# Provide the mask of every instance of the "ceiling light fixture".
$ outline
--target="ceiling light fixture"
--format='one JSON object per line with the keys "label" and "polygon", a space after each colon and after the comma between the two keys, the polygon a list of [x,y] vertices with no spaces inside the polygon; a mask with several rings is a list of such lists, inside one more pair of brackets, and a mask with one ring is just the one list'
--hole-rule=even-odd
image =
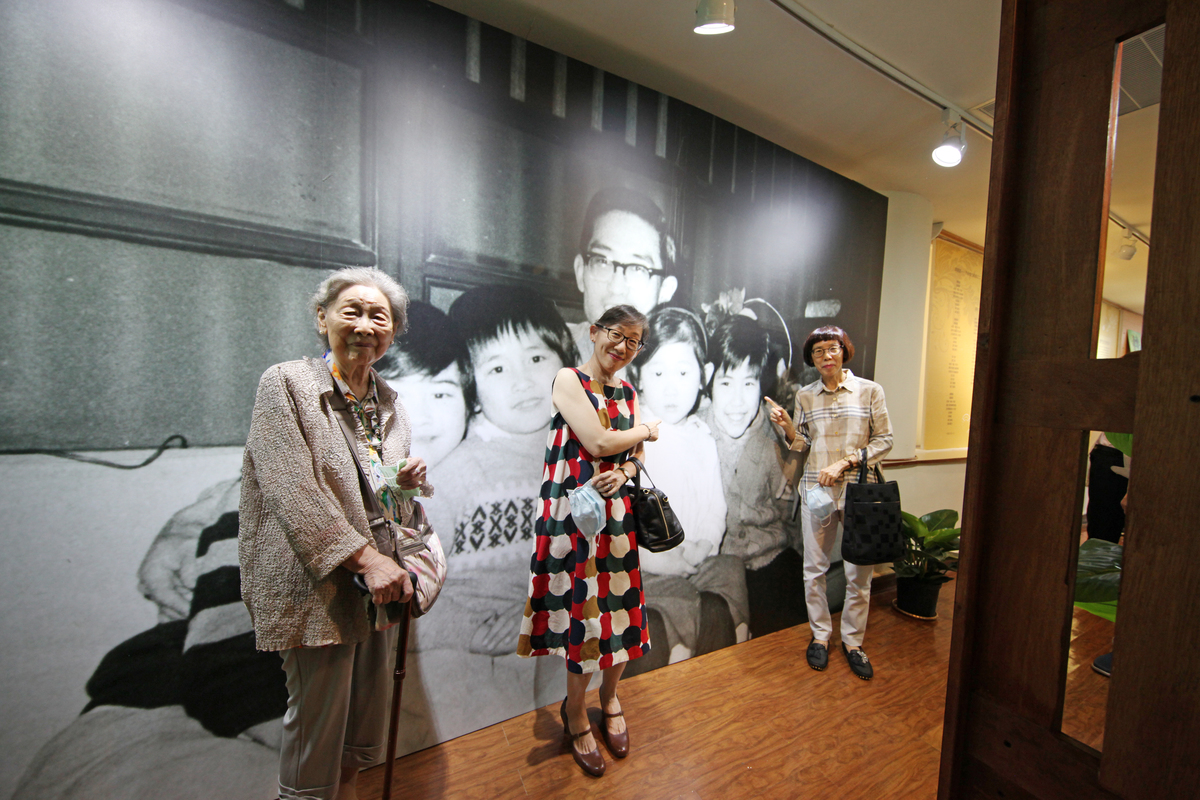
{"label": "ceiling light fixture", "polygon": [[1118,250],[1116,254],[1118,258],[1125,260],[1131,260],[1137,252],[1136,242],[1129,228],[1125,228],[1125,232],[1124,236],[1125,242]]}
{"label": "ceiling light fixture", "polygon": [[960,114],[949,109],[943,109],[942,122],[947,127],[942,142],[932,151],[932,158],[939,166],[948,167],[955,167],[961,162],[966,146],[965,134]]}
{"label": "ceiling light fixture", "polygon": [[734,14],[735,10],[734,0],[700,0],[696,10],[696,21],[694,29],[694,33],[709,35],[726,33],[734,30],[735,26]]}

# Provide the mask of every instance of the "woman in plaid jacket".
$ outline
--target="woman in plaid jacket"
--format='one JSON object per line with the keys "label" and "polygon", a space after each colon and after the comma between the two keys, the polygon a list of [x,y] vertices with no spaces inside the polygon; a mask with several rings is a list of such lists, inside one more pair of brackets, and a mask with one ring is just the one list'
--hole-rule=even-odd
{"label": "woman in plaid jacket", "polygon": [[[806,602],[813,639],[806,652],[808,665],[818,671],[826,669],[832,629],[825,582],[832,552],[840,533],[846,480],[854,481],[863,451],[869,465],[878,464],[892,448],[893,436],[882,387],[843,368],[854,356],[854,345],[844,330],[832,325],[813,330],[802,347],[805,363],[819,370],[820,379],[800,389],[796,396],[794,417],[772,402],[771,419],[785,435],[791,449],[808,454],[798,489],[803,500],[801,520],[804,548],[804,581]],[[847,586],[841,622],[841,647],[854,674],[866,681],[873,677],[873,668],[862,647],[866,627],[873,567],[845,563]],[[831,502],[825,510],[810,508],[810,494],[824,491]]]}

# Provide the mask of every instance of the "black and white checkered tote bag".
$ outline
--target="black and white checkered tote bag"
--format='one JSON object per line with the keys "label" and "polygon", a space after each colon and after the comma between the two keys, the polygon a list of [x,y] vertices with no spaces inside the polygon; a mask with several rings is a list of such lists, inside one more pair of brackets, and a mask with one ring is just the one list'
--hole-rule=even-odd
{"label": "black and white checkered tote bag", "polygon": [[878,482],[868,484],[867,455],[865,448],[860,454],[859,482],[847,484],[844,504],[842,554],[844,561],[862,566],[893,562],[902,557],[906,548],[902,522],[899,487],[895,481],[884,482],[878,464],[873,468]]}

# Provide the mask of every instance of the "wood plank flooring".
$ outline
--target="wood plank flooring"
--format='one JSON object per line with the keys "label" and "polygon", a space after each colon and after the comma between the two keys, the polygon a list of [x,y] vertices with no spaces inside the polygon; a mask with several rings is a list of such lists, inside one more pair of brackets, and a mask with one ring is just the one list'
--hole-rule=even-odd
{"label": "wood plank flooring", "polygon": [[[642,800],[733,800],[737,798],[906,798],[932,800],[936,793],[954,585],[943,586],[937,622],[905,618],[890,607],[895,591],[874,595],[866,645],[877,675],[870,683],[854,677],[835,643],[828,670],[819,673],[807,668],[803,654],[811,636],[806,624],[623,681],[621,696],[630,729],[631,753],[626,760],[607,758],[608,770],[600,780],[588,777],[572,762],[554,704],[400,759],[396,764],[393,797],[402,800],[437,798],[549,798],[579,797]],[[1087,619],[1078,619],[1077,677],[1099,677],[1090,670],[1092,640],[1104,639]],[[1076,738],[1095,727],[1095,715],[1087,710],[1097,692],[1079,690]],[[360,800],[377,800],[381,795],[383,767],[363,772],[359,784]],[[601,724],[595,690],[588,698],[594,727]]]}
{"label": "wood plank flooring", "polygon": [[1063,718],[1061,728],[1062,732],[1097,750],[1102,750],[1109,680],[1093,671],[1091,665],[1096,656],[1112,651],[1114,624],[1080,609],[1075,609],[1073,613],[1071,641],[1068,662]]}

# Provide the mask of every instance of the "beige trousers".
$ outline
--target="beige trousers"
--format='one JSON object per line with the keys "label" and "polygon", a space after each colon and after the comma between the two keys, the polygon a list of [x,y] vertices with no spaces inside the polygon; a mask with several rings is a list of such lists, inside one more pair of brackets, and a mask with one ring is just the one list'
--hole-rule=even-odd
{"label": "beige trousers", "polygon": [[[828,643],[832,635],[832,625],[826,589],[826,577],[835,545],[839,542],[843,512],[839,510],[823,523],[811,513],[806,502],[800,511],[804,551],[804,578],[805,598],[811,630],[815,639]],[[848,647],[862,646],[868,618],[871,584],[874,568],[870,566],[860,566],[845,562],[846,592],[840,627],[841,641]]]}
{"label": "beige trousers", "polygon": [[398,625],[384,632],[372,632],[366,641],[356,644],[281,650],[288,692],[288,707],[284,717],[279,776],[279,795],[281,800],[307,799],[334,800],[342,766],[365,768],[381,761],[384,757]]}

